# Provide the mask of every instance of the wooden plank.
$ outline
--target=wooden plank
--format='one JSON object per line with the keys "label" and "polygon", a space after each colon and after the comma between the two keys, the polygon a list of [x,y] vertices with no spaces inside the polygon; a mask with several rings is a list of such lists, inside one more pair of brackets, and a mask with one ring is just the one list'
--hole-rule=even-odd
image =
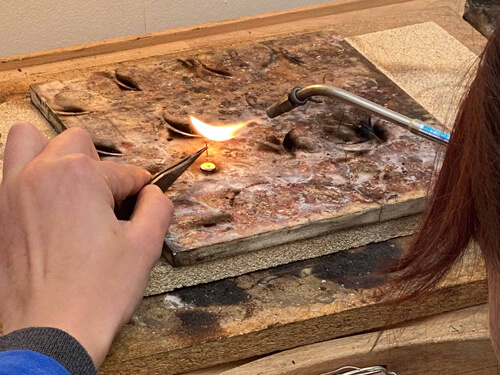
{"label": "wooden plank", "polygon": [[203,139],[181,136],[174,130],[181,125],[184,134],[191,133],[188,116],[193,115],[212,123],[252,122],[237,138],[224,142],[209,142],[211,161],[219,165],[216,173],[207,175],[199,170],[199,160],[168,193],[178,209],[166,240],[166,258],[177,266],[186,266],[263,249],[352,227],[418,214],[434,167],[436,145],[392,124],[371,119],[365,111],[325,98],[322,105],[311,105],[271,121],[264,110],[294,86],[322,82],[342,87],[411,117],[432,122],[434,118],[337,35],[329,32],[317,32],[258,43],[244,44],[120,64],[107,71],[83,74],[82,79],[70,81],[54,81],[33,85],[31,90],[33,102],[58,131],[72,127],[83,127],[89,131],[98,147],[122,152],[123,156],[111,160],[139,165],[155,173],[205,145]]}
{"label": "wooden plank", "polygon": [[469,254],[440,288],[419,300],[395,305],[390,303],[395,298],[386,291],[387,275],[377,274],[377,270],[384,269],[393,262],[397,261],[408,244],[408,237],[295,263],[216,282],[182,289],[163,295],[145,299],[130,324],[126,326],[114,344],[106,361],[101,370],[101,374],[173,374],[243,359],[376,329],[401,322],[485,303],[487,295],[485,276],[482,263],[473,253]]}
{"label": "wooden plank", "polygon": [[226,371],[231,370],[237,367],[255,360],[256,359],[247,359],[245,360],[237,361],[211,367],[199,370],[190,371],[189,373],[183,374],[186,375],[219,375],[223,372]]}
{"label": "wooden plank", "polygon": [[111,53],[118,51],[137,49],[168,43],[191,40],[201,37],[211,37],[232,32],[246,31],[261,27],[275,25],[307,19],[378,7],[386,5],[395,4],[411,1],[410,0],[338,0],[330,3],[314,5],[253,16],[240,18],[234,20],[224,21],[144,34],[75,46],[67,47],[28,54],[5,57],[0,60],[0,71],[12,69],[20,69],[49,62],[53,63],[66,60]]}
{"label": "wooden plank", "polygon": [[498,375],[497,359],[490,341],[488,325],[488,305],[480,305],[403,324],[399,327],[377,332],[343,338],[302,347],[279,353],[240,365],[236,364],[230,369],[219,368],[219,375],[314,375],[329,372],[344,366],[366,367],[380,365],[398,374],[413,375],[450,375],[474,373],[484,375]]}

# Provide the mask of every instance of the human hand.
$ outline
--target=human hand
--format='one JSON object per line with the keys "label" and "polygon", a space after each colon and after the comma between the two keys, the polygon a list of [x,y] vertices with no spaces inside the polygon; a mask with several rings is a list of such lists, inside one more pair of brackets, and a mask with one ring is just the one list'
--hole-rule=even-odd
{"label": "human hand", "polygon": [[[3,180],[0,190],[0,315],[5,333],[28,327],[53,327],[66,331],[84,345],[97,367],[102,363],[116,334],[131,317],[142,298],[151,269],[160,256],[163,240],[173,214],[172,204],[156,185],[148,185],[141,190],[151,177],[147,171],[134,166],[100,161],[90,137],[83,129],[70,129],[49,141],[31,124],[16,124],[10,131],[5,150]],[[113,213],[114,202],[141,191],[131,221],[119,222]]]}

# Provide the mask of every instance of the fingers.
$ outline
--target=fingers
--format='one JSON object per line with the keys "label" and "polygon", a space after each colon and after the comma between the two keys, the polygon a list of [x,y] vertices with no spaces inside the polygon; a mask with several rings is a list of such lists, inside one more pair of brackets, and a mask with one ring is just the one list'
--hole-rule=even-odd
{"label": "fingers", "polygon": [[150,173],[136,166],[119,164],[112,162],[101,162],[89,133],[81,128],[72,128],[65,131],[49,142],[32,124],[23,123],[14,125],[9,133],[5,151],[4,164],[4,177],[23,168],[43,151],[43,157],[54,160],[67,157],[73,168],[84,169],[83,166],[90,164],[84,159],[88,158],[98,171],[104,178],[114,199],[110,204],[137,193],[149,182],[151,177]]}
{"label": "fingers", "polygon": [[42,152],[48,143],[48,139],[33,125],[29,123],[17,123],[11,127],[6,144],[4,158],[3,175],[5,179],[18,172]]}
{"label": "fingers", "polygon": [[47,157],[56,158],[65,156],[71,154],[83,154],[88,156],[94,160],[100,160],[97,152],[90,135],[86,130],[79,128],[71,128],[66,130],[50,141],[46,148],[44,153]]}
{"label": "fingers", "polygon": [[173,205],[169,198],[165,196],[159,187],[154,185],[148,185],[140,192],[138,200],[127,231],[128,236],[134,247],[151,256],[149,259],[151,268],[161,256],[161,250],[163,245],[164,239],[173,217]]}
{"label": "fingers", "polygon": [[143,186],[148,183],[151,177],[150,173],[136,166],[130,165],[124,165],[111,162],[101,162],[91,137],[88,132],[80,128],[70,128],[53,139],[46,147],[43,155],[48,158],[53,159],[78,155],[78,158],[82,157],[88,157],[95,162],[98,170],[105,179],[114,198],[110,203],[113,205],[115,201],[121,200],[131,195],[138,193]]}
{"label": "fingers", "polygon": [[133,165],[128,165],[120,164],[108,161],[102,161],[97,164],[98,168],[106,181],[115,201],[119,201],[127,197],[138,193],[151,179],[151,175],[148,171]]}

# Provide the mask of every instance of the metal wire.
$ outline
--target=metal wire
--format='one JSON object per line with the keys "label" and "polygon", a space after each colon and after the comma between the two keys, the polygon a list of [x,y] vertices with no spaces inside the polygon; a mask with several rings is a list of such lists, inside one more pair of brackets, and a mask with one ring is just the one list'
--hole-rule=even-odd
{"label": "metal wire", "polygon": [[373,375],[377,374],[390,375],[398,375],[393,372],[389,372],[385,367],[379,366],[375,366],[363,368],[360,368],[352,366],[346,366],[333,371],[320,375]]}

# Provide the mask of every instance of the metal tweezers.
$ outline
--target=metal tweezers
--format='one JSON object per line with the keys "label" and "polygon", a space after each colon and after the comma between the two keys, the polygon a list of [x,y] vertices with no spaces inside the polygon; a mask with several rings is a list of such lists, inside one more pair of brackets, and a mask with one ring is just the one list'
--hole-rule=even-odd
{"label": "metal tweezers", "polygon": [[360,368],[352,366],[345,366],[334,371],[326,373],[320,375],[376,375],[374,374],[381,375],[396,375],[396,373],[388,371],[385,367],[381,366],[375,366],[363,368]]}
{"label": "metal tweezers", "polygon": [[[165,192],[206,150],[206,146],[195,153],[185,158],[178,163],[158,173],[150,180],[149,184],[154,184],[158,186]],[[116,204],[114,211],[116,216],[119,220],[129,220],[134,210],[138,198],[138,194],[126,198],[122,201]]]}

